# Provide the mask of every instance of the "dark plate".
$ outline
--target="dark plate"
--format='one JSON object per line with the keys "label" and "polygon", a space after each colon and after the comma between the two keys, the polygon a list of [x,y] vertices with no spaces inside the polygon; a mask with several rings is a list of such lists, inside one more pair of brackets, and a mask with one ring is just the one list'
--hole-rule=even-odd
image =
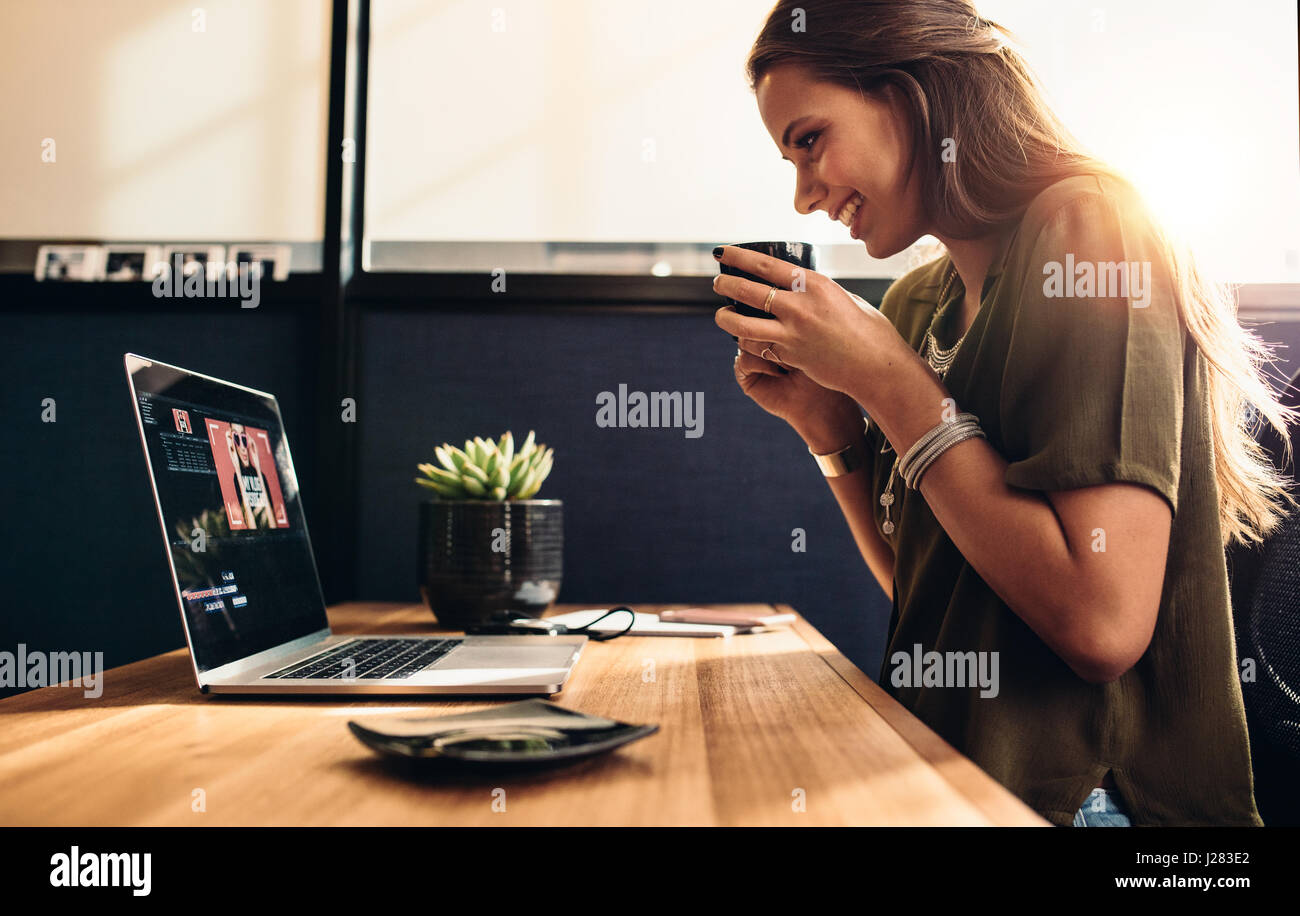
{"label": "dark plate", "polygon": [[[500,713],[512,708],[521,709],[523,713],[540,712],[537,723],[504,722],[498,725],[474,715],[445,717],[441,720],[431,720],[429,731],[423,734],[397,735],[370,728],[355,721],[348,721],[349,730],[366,746],[383,755],[411,759],[478,765],[497,765],[546,764],[581,759],[608,751],[657,732],[658,725],[634,725],[615,721],[606,727],[566,727],[565,720],[582,721],[587,717],[538,699],[499,708]],[[474,719],[462,725],[455,720]]]}

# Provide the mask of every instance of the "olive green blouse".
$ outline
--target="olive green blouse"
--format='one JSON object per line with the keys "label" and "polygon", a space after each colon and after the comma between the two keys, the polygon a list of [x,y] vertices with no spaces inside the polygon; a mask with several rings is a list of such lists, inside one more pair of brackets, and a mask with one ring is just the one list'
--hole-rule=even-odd
{"label": "olive green blouse", "polygon": [[[1174,515],[1158,618],[1150,646],[1136,665],[1113,683],[1091,684],[1075,674],[974,571],[937,522],[923,496],[895,479],[892,534],[883,534],[884,509],[879,503],[894,457],[873,423],[868,430],[877,529],[895,551],[893,605],[880,684],[918,717],[1049,821],[1068,826],[1093,787],[1111,770],[1134,825],[1257,825],[1245,714],[1237,671],[1206,390],[1207,363],[1179,317],[1169,274],[1151,223],[1131,190],[1106,177],[1078,176],[1056,183],[1034,199],[986,281],[979,311],[944,381],[959,410],[976,414],[990,444],[1008,463],[1004,481],[1014,487],[1048,492],[1125,481],[1150,487],[1167,500]],[[919,353],[951,261],[946,255],[902,277],[886,293],[879,309]],[[930,653],[997,653],[998,690],[934,684],[908,675],[912,661]],[[955,343],[963,286],[957,277],[948,294],[953,304],[934,331],[941,348]],[[1131,285],[1119,288],[1118,262],[1128,262]]]}

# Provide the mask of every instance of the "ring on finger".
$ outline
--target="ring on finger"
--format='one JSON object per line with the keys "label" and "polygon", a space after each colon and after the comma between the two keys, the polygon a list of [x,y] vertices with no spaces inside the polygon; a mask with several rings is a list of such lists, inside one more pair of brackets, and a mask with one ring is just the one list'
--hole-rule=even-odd
{"label": "ring on finger", "polygon": [[772,286],[767,295],[763,305],[763,309],[766,313],[771,314],[771,305],[775,295],[778,291],[778,287]]}

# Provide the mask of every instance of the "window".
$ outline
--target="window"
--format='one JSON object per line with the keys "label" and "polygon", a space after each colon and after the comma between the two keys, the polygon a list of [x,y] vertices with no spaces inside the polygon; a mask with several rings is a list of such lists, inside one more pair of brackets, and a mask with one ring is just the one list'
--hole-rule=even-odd
{"label": "window", "polygon": [[61,0],[55,3],[8,3],[0,14],[0,67],[6,87],[5,142],[0,148],[0,237],[34,239],[81,238],[108,241],[244,242],[267,241],[295,243],[295,270],[318,268],[323,225],[330,32],[330,0],[277,0],[273,3],[205,0],[200,4],[163,4],[141,0]]}

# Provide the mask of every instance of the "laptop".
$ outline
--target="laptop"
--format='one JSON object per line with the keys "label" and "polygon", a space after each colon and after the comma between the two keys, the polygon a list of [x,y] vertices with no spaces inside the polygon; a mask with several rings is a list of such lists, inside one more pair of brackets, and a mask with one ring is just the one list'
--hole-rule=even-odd
{"label": "laptop", "polygon": [[562,690],[586,642],[586,636],[342,636],[331,633],[288,442],[274,395],[127,352],[124,361],[176,595],[198,685],[203,693],[550,695]]}

